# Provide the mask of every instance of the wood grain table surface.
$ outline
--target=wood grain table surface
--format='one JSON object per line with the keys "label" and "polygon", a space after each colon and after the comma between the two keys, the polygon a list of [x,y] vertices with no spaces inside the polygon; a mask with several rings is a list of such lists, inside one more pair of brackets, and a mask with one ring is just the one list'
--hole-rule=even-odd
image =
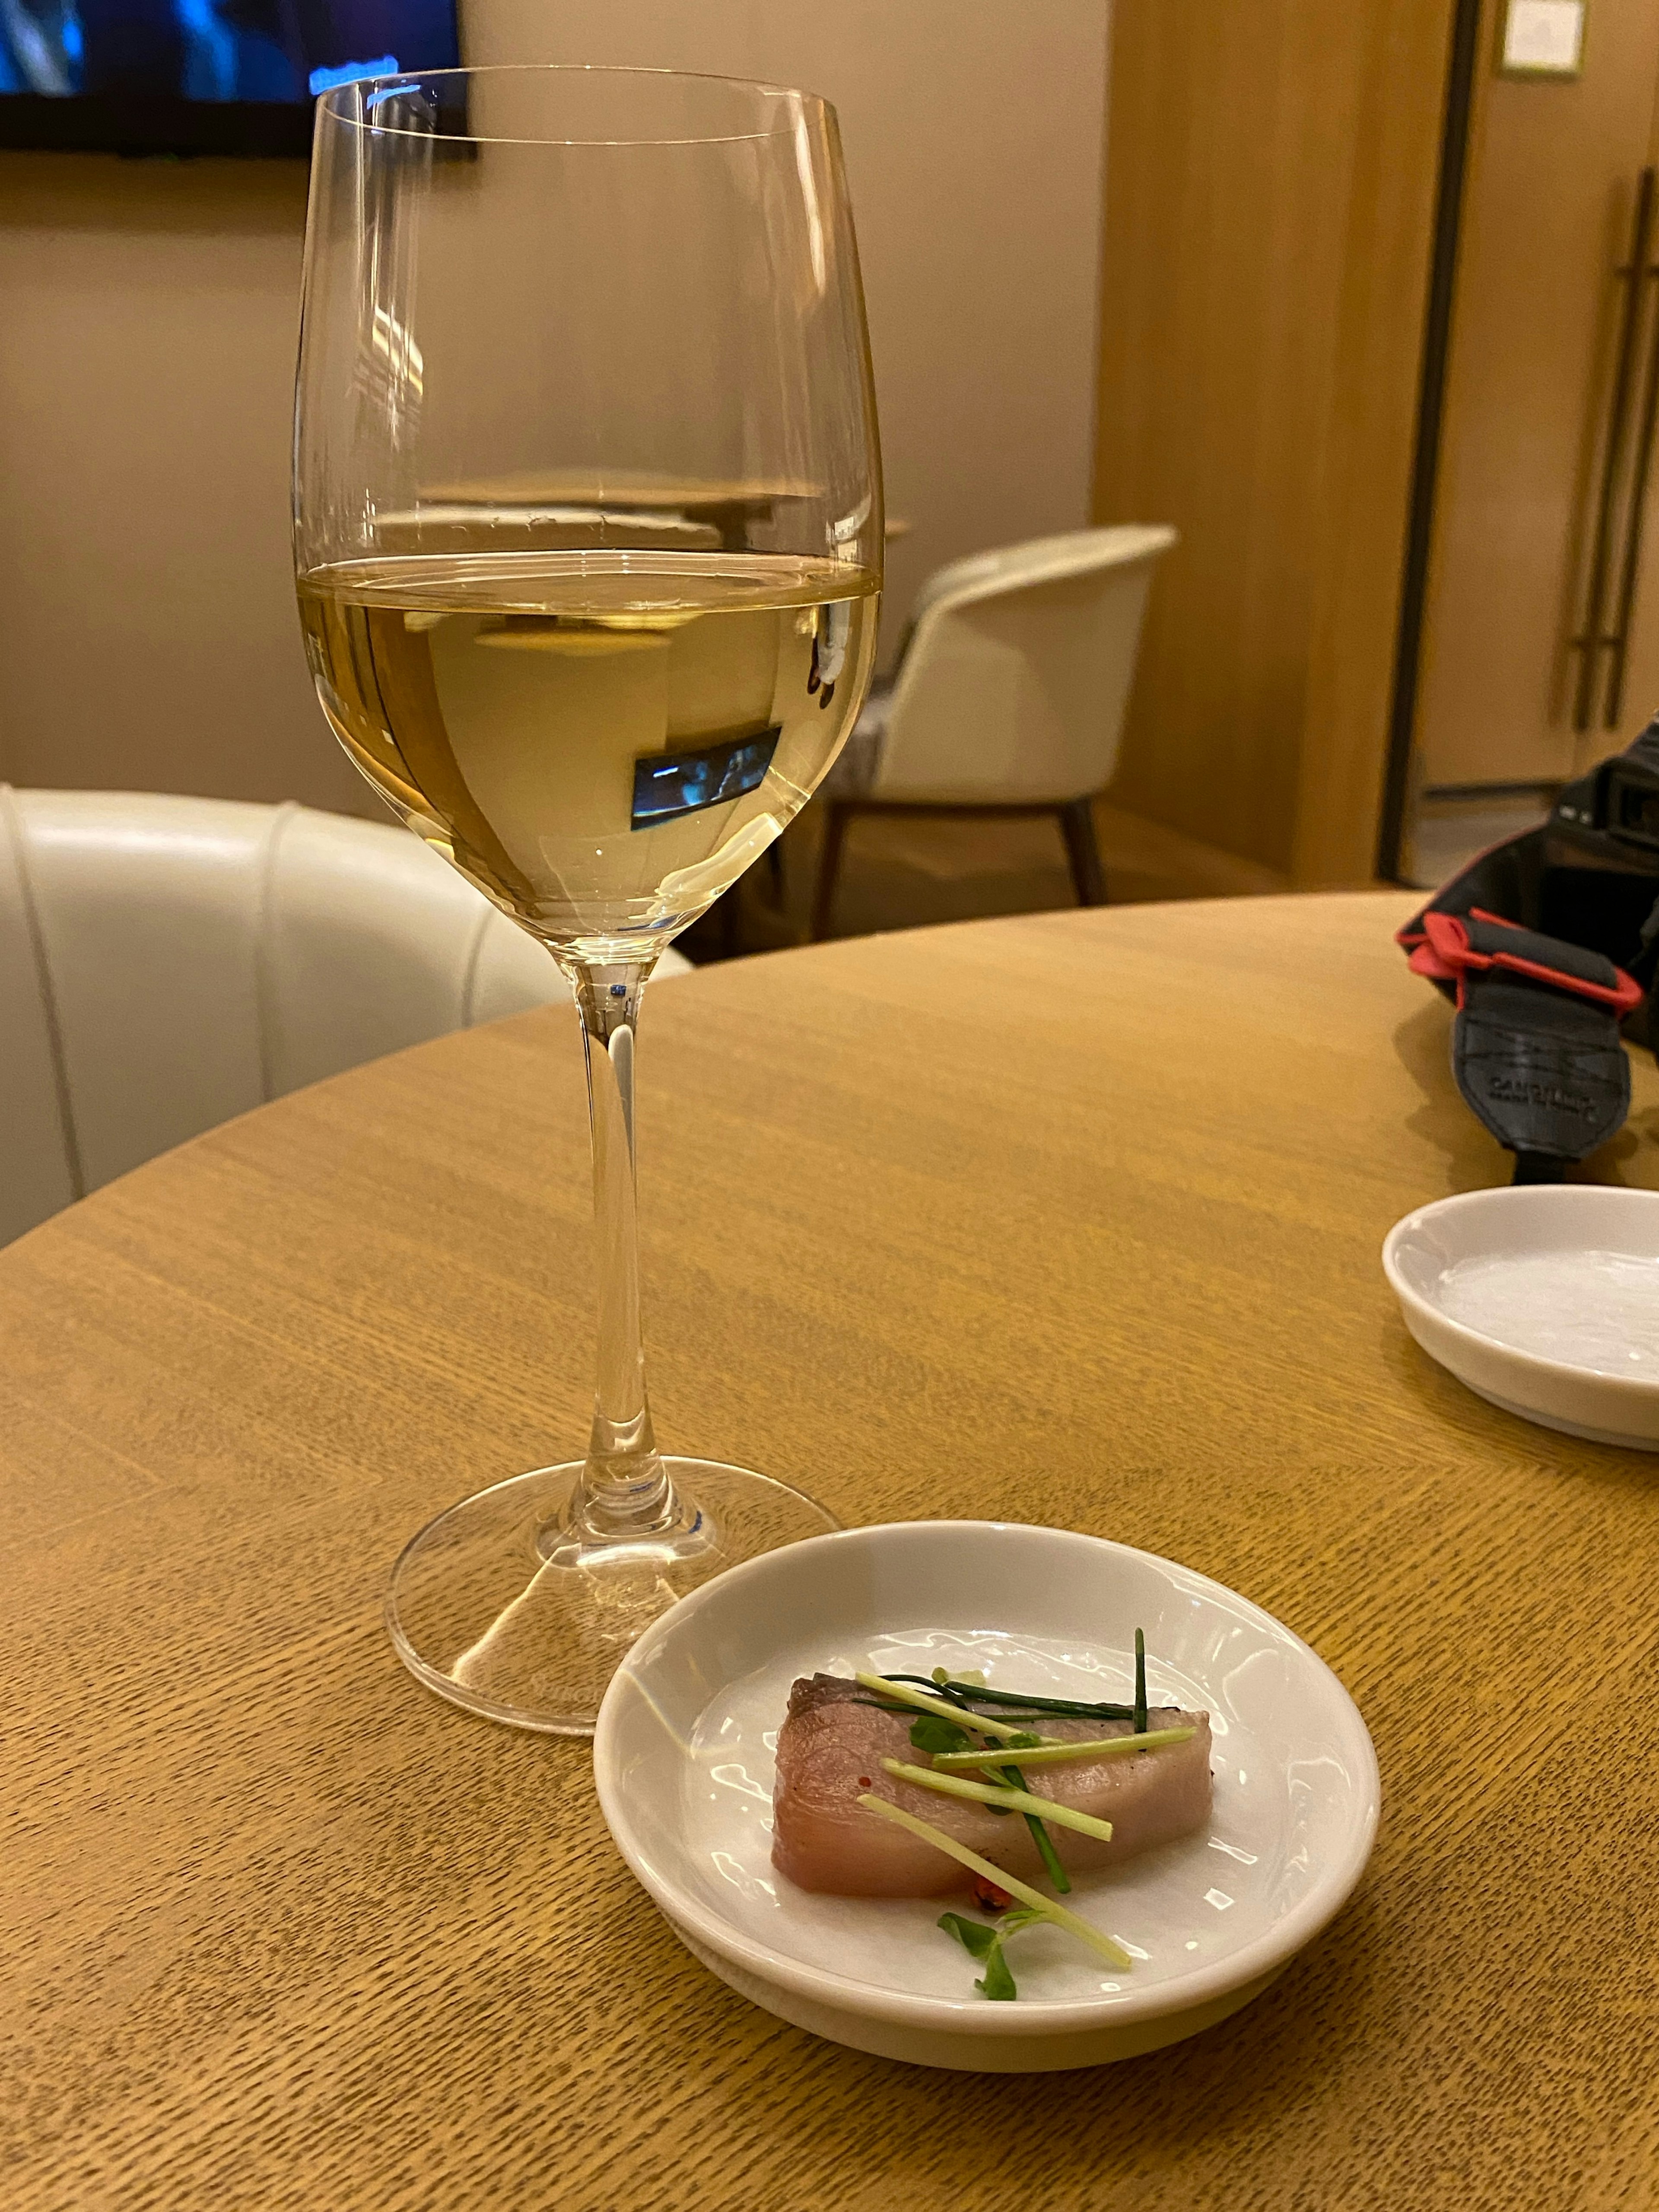
{"label": "wood grain table surface", "polygon": [[[1328,2212],[1652,2208],[1659,2182],[1659,1754],[1654,1713],[1659,1465],[1528,1426],[1470,1396],[1409,1341],[1379,1272],[1382,1234],[1414,1202],[1504,1179],[1506,1162],[1454,1095],[1446,1010],[1389,942],[1405,895],[1044,915],[830,945],[708,969],[649,994],[640,1079],[646,1273],[659,1432],[670,1447],[757,1464],[811,1489],[848,1520],[993,1514],[1103,1533],[1182,1559],[1261,1601],[1320,1649],[1367,1716],[1385,1783],[1378,1850],[1350,1907],[1264,1997],[1192,2042],[1114,2069],[1019,2079],[913,2070],[820,2043],[744,2004],[680,1949],[613,1851],[592,1799],[586,1746],[499,1730],[425,1694],[396,1664],[379,1612],[390,1560],[417,1524],[461,1492],[579,1446],[588,1415],[588,1201],[576,1031],[558,1008],[441,1040],[273,1104],[138,1170],[0,1253],[0,1497],[4,1516],[0,2201],[15,2212],[114,2207],[339,2212],[1003,2212],[1003,2208]],[[1642,1054],[1632,1121],[1592,1173],[1659,1186],[1659,1080]]]}

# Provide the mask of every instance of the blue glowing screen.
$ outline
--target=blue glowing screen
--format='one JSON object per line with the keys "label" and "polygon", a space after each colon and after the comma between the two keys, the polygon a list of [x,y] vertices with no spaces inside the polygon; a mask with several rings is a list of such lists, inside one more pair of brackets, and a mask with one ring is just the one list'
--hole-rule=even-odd
{"label": "blue glowing screen", "polygon": [[0,94],[79,95],[305,105],[321,91],[358,77],[453,67],[459,60],[454,0],[0,0]]}

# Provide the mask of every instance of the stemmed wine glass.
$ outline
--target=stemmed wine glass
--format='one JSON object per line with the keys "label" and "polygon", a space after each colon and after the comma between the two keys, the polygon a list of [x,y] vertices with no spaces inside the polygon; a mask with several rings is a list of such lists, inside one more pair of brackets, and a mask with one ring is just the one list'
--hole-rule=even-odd
{"label": "stemmed wine glass", "polygon": [[586,68],[498,68],[360,81],[319,100],[307,225],[294,471],[295,569],[308,653],[323,708],[348,754],[406,824],[547,948],[573,985],[588,1073],[599,1277],[597,1404],[586,1458],[502,1480],[440,1514],[402,1553],[386,1602],[391,1634],[404,1662],[434,1690],[492,1717],[552,1732],[585,1732],[622,1652],[666,1604],[731,1563],[836,1524],[801,1492],[747,1470],[659,1453],[647,1399],[641,1337],[633,1121],[634,1042],[643,988],[657,956],[774,841],[829,769],[863,698],[874,647],[884,538],[875,416],[857,259],[833,110],[805,93],[713,78]]}

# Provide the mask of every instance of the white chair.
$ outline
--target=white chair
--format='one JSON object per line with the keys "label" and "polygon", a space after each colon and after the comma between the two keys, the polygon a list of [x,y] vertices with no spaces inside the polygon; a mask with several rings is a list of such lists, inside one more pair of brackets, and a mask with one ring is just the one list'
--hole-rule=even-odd
{"label": "white chair", "polygon": [[847,830],[859,815],[880,812],[926,816],[1054,814],[1059,817],[1079,903],[1102,904],[1106,892],[1090,805],[1115,769],[1153,565],[1177,538],[1168,526],[1119,526],[1057,535],[974,556],[937,570],[919,592],[895,680],[872,696],[821,793],[826,819],[813,910],[812,936],[827,934]]}
{"label": "white chair", "polygon": [[[300,808],[144,794],[15,791],[0,784],[0,1244],[88,1192],[211,1126],[324,1076],[435,1036],[568,995],[551,957],[405,830]],[[671,949],[656,973],[684,973],[690,963]]]}

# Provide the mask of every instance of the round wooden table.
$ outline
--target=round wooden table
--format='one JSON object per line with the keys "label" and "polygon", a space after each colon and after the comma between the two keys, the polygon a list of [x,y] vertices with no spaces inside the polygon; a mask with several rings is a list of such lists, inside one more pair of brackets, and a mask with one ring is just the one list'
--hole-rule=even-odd
{"label": "round wooden table", "polygon": [[[1370,1875],[1332,1930],[1245,2013],[1190,2043],[1114,2069],[1009,2081],[909,2070],[819,2043],[742,2002],[681,1951],[613,1851],[592,1800],[586,1746],[501,1731],[424,1694],[395,1662],[379,1613],[392,1555],[435,1507],[580,1443],[588,1416],[587,1183],[574,1024],[554,1010],[437,1042],[273,1104],[104,1189],[0,1255],[0,1468],[7,1535],[1,2192],[11,2210],[854,2212],[1221,2207],[1231,2212],[1650,2207],[1656,2172],[1654,1588],[1659,1465],[1534,1429],[1487,1407],[1418,1353],[1378,1267],[1383,1231],[1415,1202],[1504,1178],[1507,1163],[1454,1096],[1445,1009],[1391,945],[1404,895],[1071,912],[847,942],[732,964],[656,990],[646,1012],[641,1115],[649,1341],[664,1443],[763,1467],[813,1490],[848,1520],[991,1514],[1102,1532],[1184,1560],[1262,1601],[1318,1646],[1358,1699],[1382,1759],[1384,1820]],[[1659,1081],[1642,1054],[1632,1120],[1595,1172],[1659,1185]]]}

